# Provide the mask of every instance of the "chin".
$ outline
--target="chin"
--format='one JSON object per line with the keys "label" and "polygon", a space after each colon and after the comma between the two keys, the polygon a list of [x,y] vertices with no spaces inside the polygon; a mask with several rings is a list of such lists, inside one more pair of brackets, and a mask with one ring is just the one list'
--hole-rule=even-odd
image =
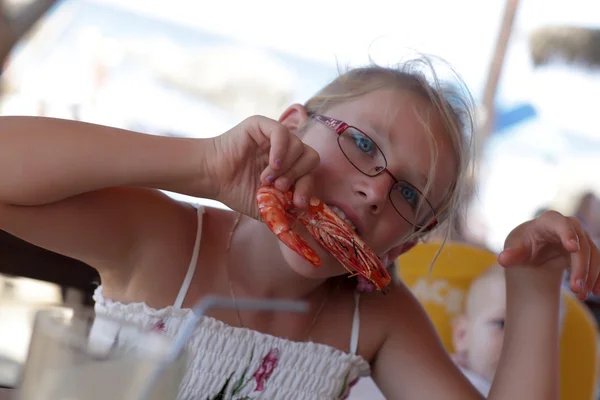
{"label": "chin", "polygon": [[322,265],[315,266],[288,247],[284,243],[280,243],[282,254],[285,260],[291,269],[299,275],[305,278],[312,279],[325,279],[341,275],[348,272],[339,264],[336,259],[315,243],[308,242],[317,252],[322,261]]}

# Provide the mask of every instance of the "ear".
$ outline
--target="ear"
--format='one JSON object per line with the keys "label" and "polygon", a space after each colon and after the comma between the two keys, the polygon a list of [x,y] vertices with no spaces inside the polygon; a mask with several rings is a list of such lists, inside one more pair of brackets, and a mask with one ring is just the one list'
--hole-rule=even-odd
{"label": "ear", "polygon": [[461,314],[452,319],[452,340],[455,351],[458,356],[466,355],[468,348],[467,328],[468,324],[468,319],[465,314]]}
{"label": "ear", "polygon": [[305,126],[308,121],[309,117],[307,111],[303,105],[299,104],[293,104],[284,111],[279,118],[279,122],[288,128],[291,133],[296,134],[300,133],[302,128]]}

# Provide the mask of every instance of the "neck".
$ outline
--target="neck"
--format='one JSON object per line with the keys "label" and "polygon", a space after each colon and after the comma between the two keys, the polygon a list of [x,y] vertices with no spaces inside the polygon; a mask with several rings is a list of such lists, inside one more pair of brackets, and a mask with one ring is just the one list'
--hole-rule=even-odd
{"label": "neck", "polygon": [[295,272],[287,263],[281,251],[280,242],[276,236],[270,231],[266,225],[258,221],[242,216],[237,226],[232,233],[228,260],[229,276],[240,297],[277,298],[284,298],[301,299],[309,296],[322,286],[326,279],[317,279],[304,277]]}

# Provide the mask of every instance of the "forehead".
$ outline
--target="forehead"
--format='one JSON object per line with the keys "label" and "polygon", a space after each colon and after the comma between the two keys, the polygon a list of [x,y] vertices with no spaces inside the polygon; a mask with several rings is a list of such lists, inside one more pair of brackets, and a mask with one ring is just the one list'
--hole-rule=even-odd
{"label": "forehead", "polygon": [[330,110],[330,116],[337,118],[365,132],[375,140],[384,153],[388,163],[388,167],[397,178],[408,181],[420,189],[425,187],[430,177],[435,177],[427,197],[436,205],[435,199],[441,199],[446,193],[445,189],[451,186],[456,168],[456,162],[452,148],[452,141],[444,125],[441,115],[425,97],[408,90],[394,90],[390,89],[372,92],[346,103],[337,105]]}
{"label": "forehead", "polygon": [[506,283],[503,275],[498,274],[486,277],[477,281],[470,291],[468,301],[470,314],[477,314],[493,312],[505,309],[506,305]]}

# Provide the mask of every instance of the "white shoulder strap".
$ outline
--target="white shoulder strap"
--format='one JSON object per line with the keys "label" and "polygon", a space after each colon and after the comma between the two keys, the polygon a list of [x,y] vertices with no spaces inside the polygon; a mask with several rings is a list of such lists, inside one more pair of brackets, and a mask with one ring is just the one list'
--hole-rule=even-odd
{"label": "white shoulder strap", "polygon": [[200,246],[200,242],[202,231],[202,218],[204,211],[204,207],[199,205],[198,204],[197,213],[197,229],[195,241],[191,260],[185,277],[177,297],[174,304],[174,308],[180,309],[184,301],[192,279],[194,275],[198,260]]}
{"label": "white shoulder strap", "polygon": [[351,337],[350,350],[351,354],[355,355],[357,351],[358,345],[360,325],[359,301],[360,293],[357,289],[354,296],[355,300],[355,306],[353,318]]}

